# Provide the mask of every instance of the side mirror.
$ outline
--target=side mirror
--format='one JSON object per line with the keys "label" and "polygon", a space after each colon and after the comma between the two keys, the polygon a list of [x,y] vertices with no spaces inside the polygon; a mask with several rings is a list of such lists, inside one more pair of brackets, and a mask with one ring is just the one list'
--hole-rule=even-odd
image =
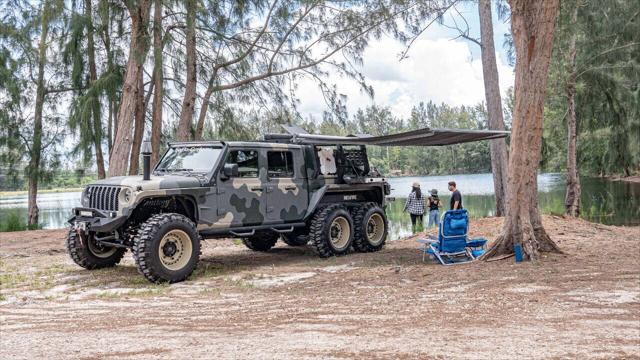
{"label": "side mirror", "polygon": [[224,180],[228,179],[232,177],[238,177],[239,173],[238,164],[236,163],[226,163],[224,165],[221,178]]}

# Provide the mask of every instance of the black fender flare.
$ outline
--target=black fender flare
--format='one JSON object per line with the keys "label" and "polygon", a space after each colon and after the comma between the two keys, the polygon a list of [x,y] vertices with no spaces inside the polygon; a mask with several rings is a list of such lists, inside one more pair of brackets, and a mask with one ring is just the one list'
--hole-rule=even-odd
{"label": "black fender flare", "polygon": [[312,193],[314,194],[311,196],[307,210],[303,218],[303,221],[306,221],[315,211],[328,189],[328,185],[325,185],[321,187],[316,191]]}

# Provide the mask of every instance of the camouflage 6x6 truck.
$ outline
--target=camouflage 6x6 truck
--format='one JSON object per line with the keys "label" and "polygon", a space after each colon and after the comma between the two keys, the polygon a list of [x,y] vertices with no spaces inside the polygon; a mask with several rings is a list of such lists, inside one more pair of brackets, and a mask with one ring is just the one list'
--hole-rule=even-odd
{"label": "camouflage 6x6 truck", "polygon": [[268,251],[279,239],[292,246],[311,244],[320,257],[346,254],[351,249],[362,252],[377,251],[384,246],[387,235],[387,220],[384,209],[386,196],[390,190],[389,184],[381,177],[369,177],[369,164],[364,146],[319,146],[271,141],[257,142],[235,142],[205,141],[172,143],[153,171],[141,176],[112,177],[92,183],[84,189],[81,199],[82,207],[75,208],[67,241],[69,254],[78,265],[90,269],[114,266],[120,261],[127,249],[131,249],[139,272],[149,280],[175,282],[184,280],[192,273],[198,261],[202,238],[237,237],[251,250]]}
{"label": "camouflage 6x6 truck", "polygon": [[[68,252],[75,263],[89,270],[117,265],[127,250],[131,250],[139,272],[151,282],[176,282],[185,280],[194,270],[199,259],[202,239],[237,237],[252,251],[269,251],[279,239],[291,246],[310,245],[320,257],[342,255],[351,251],[364,252],[379,251],[384,245],[389,231],[385,207],[390,188],[387,181],[370,168],[365,145],[426,145],[448,134],[427,129],[401,134],[379,137],[365,135],[342,137],[307,134],[299,128],[287,127],[288,134],[269,134],[260,142],[235,142],[211,141],[171,143],[154,169],[150,170],[150,145],[143,144],[143,175],[107,178],[88,185],[81,194],[81,207],[73,209],[67,241]],[[455,134],[446,141],[473,141],[459,138],[470,131]]]}

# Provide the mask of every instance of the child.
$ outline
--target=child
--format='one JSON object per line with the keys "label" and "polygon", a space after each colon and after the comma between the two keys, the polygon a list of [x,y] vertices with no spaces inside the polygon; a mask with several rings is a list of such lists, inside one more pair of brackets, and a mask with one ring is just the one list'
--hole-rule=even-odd
{"label": "child", "polygon": [[429,212],[428,227],[436,226],[437,228],[439,225],[439,209],[442,205],[440,200],[437,194],[439,194],[435,188],[430,191],[431,196],[428,197],[427,205],[429,208]]}

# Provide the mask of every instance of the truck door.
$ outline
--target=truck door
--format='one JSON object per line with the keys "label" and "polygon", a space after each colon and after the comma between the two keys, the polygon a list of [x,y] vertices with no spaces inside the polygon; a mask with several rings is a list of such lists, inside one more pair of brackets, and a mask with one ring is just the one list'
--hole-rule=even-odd
{"label": "truck door", "polygon": [[227,179],[222,174],[218,174],[218,220],[214,227],[236,227],[262,224],[265,220],[264,216],[266,207],[265,180],[265,171],[259,172],[260,149],[232,149],[227,154],[225,164],[238,164],[238,175]]}
{"label": "truck door", "polygon": [[306,185],[306,174],[304,174],[304,161],[301,149],[295,148],[290,149],[269,149],[266,154],[267,164],[267,183],[266,187],[267,197],[267,221],[271,223],[290,222],[302,219],[307,209],[308,203],[308,194]]}

